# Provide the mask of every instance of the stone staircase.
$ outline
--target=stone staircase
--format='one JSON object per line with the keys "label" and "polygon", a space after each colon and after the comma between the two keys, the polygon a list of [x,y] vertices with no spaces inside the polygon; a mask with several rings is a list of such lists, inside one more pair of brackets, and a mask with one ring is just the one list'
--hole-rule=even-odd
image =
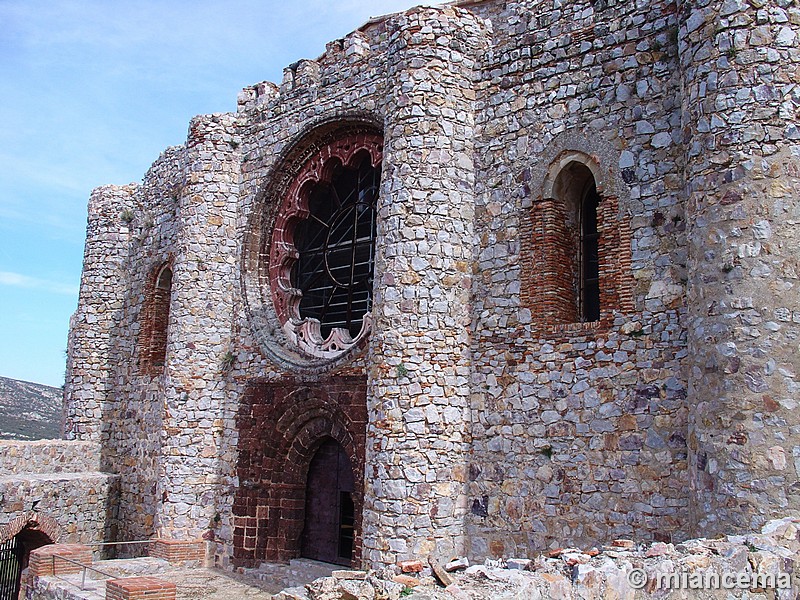
{"label": "stone staircase", "polygon": [[329,577],[334,570],[342,570],[346,567],[305,558],[292,559],[289,564],[262,563],[258,568],[239,569],[238,572],[248,577],[266,582],[273,583],[282,588],[296,587],[301,586],[321,577]]}

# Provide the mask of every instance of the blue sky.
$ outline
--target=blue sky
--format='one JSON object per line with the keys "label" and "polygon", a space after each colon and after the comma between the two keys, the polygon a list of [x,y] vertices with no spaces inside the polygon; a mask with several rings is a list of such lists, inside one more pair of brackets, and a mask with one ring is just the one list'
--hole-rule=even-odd
{"label": "blue sky", "polygon": [[128,1],[0,0],[0,267],[0,376],[60,386],[63,382],[69,317],[76,308],[85,232],[86,205],[91,189],[104,184],[123,184],[139,180],[164,147],[184,142],[190,117],[199,114],[235,110],[237,92],[246,85],[265,80],[280,82],[283,67],[302,58],[315,58],[324,51],[325,43],[356,29],[371,16],[397,11],[419,4],[420,0],[261,1]]}

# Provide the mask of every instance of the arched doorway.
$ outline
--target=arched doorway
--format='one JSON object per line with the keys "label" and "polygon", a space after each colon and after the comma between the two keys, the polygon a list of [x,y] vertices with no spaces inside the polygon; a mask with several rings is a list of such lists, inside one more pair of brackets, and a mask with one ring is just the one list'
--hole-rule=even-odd
{"label": "arched doorway", "polygon": [[307,558],[350,566],[353,554],[355,514],[353,498],[354,486],[354,478],[351,463],[343,447],[331,438],[323,442],[312,459],[309,467],[306,487],[305,516],[303,532],[301,538],[301,555]]}

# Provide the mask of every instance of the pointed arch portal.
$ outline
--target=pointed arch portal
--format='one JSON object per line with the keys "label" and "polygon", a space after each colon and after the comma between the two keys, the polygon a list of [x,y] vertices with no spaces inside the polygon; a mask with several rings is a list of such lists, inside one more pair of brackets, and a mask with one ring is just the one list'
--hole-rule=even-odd
{"label": "pointed arch portal", "polygon": [[361,564],[366,431],[366,378],[362,376],[338,376],[314,383],[286,379],[274,382],[252,382],[241,399],[237,420],[239,431],[239,453],[237,472],[240,482],[234,501],[234,565],[239,566],[257,566],[262,562],[287,562],[300,556],[355,567]]}

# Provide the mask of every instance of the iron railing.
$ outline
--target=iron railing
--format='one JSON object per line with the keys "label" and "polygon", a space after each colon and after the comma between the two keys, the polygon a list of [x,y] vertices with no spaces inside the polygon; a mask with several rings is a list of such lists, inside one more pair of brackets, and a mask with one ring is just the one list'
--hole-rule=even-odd
{"label": "iron railing", "polygon": [[[101,575],[101,578],[91,578],[91,580],[98,581],[102,579],[116,579],[121,575],[109,573],[58,554],[54,554],[52,557],[53,577],[65,582],[84,591],[87,589],[86,584],[87,571]],[[81,581],[79,585],[73,581],[57,574],[56,567],[56,559],[79,566],[80,570]],[[91,547],[113,547],[127,545],[138,545],[151,544],[160,540],[159,538],[144,540],[137,540],[121,542],[96,542],[85,544]],[[78,573],[69,573],[69,575],[74,575]]]}
{"label": "iron railing", "polygon": [[[66,582],[73,586],[78,587],[82,590],[86,590],[86,575],[87,571],[91,571],[100,574],[106,579],[112,579],[118,577],[116,576],[105,572],[77,561],[67,558],[63,556],[54,554],[52,557],[53,577]],[[81,568],[81,582],[79,587],[73,582],[57,574],[56,567],[56,559],[69,563],[77,565]]]}

